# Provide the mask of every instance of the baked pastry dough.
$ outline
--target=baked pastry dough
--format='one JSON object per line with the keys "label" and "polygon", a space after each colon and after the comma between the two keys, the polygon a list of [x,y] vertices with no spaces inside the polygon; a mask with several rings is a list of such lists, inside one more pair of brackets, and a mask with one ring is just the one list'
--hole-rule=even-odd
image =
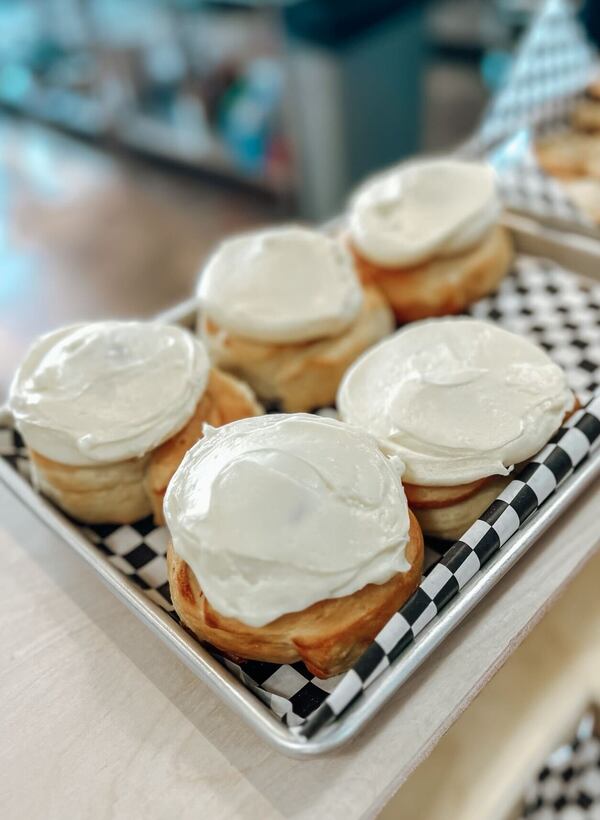
{"label": "baked pastry dough", "polygon": [[72,517],[89,524],[108,523],[127,524],[153,514],[156,525],[164,524],[162,505],[166,488],[186,452],[202,437],[204,423],[217,426],[262,413],[262,409],[247,386],[236,379],[213,368],[210,372],[207,387],[190,420],[181,430],[157,448],[141,458],[106,464],[75,466],[55,462],[30,449],[34,484],[46,495]]}
{"label": "baked pastry dough", "polygon": [[335,675],[351,665],[381,627],[415,589],[422,575],[423,543],[419,525],[410,514],[398,472],[401,465],[385,457],[372,436],[336,420],[308,414],[275,414],[246,419],[210,431],[190,450],[169,485],[163,505],[172,545],[167,553],[172,600],[184,624],[200,638],[233,656],[281,663],[302,660],[319,676]]}
{"label": "baked pastry dough", "polygon": [[202,438],[204,423],[217,427],[244,418],[262,414],[263,410],[246,384],[231,376],[213,367],[210,372],[207,387],[192,417],[184,428],[153,451],[150,455],[144,481],[145,489],[149,498],[156,523],[164,525],[163,501],[167,486],[185,454],[194,444]]}
{"label": "baked pastry dough", "polygon": [[[506,476],[492,476],[457,486],[422,486],[403,483],[407,500],[422,528],[428,535],[449,540],[457,540],[513,479],[513,474]],[[575,396],[574,406],[565,415],[563,423],[581,407],[580,403]]]}
{"label": "baked pastry dough", "polygon": [[106,523],[124,524],[133,522],[149,515],[152,510],[151,502],[144,488],[144,478],[149,456],[108,464],[77,466],[60,463],[49,459],[30,449],[33,485],[73,518],[89,524]]}
{"label": "baked pastry dough", "polygon": [[586,89],[585,93],[587,98],[591,100],[600,101],[600,78],[596,78],[596,79],[589,83]]}
{"label": "baked pastry dough", "polygon": [[488,164],[440,158],[404,163],[366,181],[353,196],[348,211],[348,241],[362,280],[381,288],[400,323],[461,312],[474,301],[493,291],[509,270],[513,255],[512,242],[508,231],[499,225],[501,209],[494,172]]}
{"label": "baked pastry dough", "polygon": [[265,342],[235,335],[223,329],[205,315],[201,315],[199,322],[200,334],[207,347],[212,361],[220,368],[239,377],[248,383],[260,398],[267,402],[278,403],[285,412],[299,412],[332,405],[338,385],[349,365],[365,350],[393,330],[393,317],[384,297],[373,285],[365,287],[363,302],[358,316],[350,326],[338,335],[304,342],[286,343]]}
{"label": "baked pastry dough", "polygon": [[472,524],[510,482],[512,476],[495,476],[489,478],[463,485],[448,487],[425,487],[404,484],[405,490],[412,511],[419,522],[424,532],[431,536],[447,540],[458,540]]}
{"label": "baked pastry dough", "polygon": [[369,431],[385,452],[400,458],[404,464],[403,483],[407,501],[426,535],[447,539],[458,539],[511,480],[514,467],[528,460],[544,446],[576,404],[562,370],[539,348],[530,341],[494,325],[467,318],[445,318],[411,324],[366,353],[347,371],[338,393],[337,406],[342,420]]}
{"label": "baked pastry dough", "polygon": [[430,317],[459,313],[465,310],[471,303],[494,291],[509,269],[513,258],[513,245],[509,232],[504,227],[496,226],[477,245],[465,252],[451,256],[434,258],[413,267],[397,268],[386,268],[372,263],[365,259],[355,247],[351,245],[357,268],[364,283],[374,284],[382,291],[393,310],[398,321],[404,323]]}
{"label": "baked pastry dough", "polygon": [[588,98],[579,100],[575,106],[571,114],[571,121],[574,128],[581,131],[594,133],[600,131],[600,100]]}
{"label": "baked pastry dough", "polygon": [[198,287],[199,303],[198,328],[215,365],[248,381],[261,400],[277,404],[287,412],[301,412],[332,404],[338,384],[345,370],[358,355],[393,329],[393,316],[382,296],[372,288],[364,292],[348,249],[337,237],[299,226],[288,225],[235,237],[222,244],[211,257],[203,270]]}
{"label": "baked pastry dough", "polygon": [[207,601],[190,567],[178,556],[170,544],[167,554],[168,573],[173,604],[183,624],[201,640],[209,643],[224,653],[237,659],[250,659],[279,663],[292,663],[302,660],[314,676],[325,678],[341,673],[351,667],[389,619],[416,589],[421,579],[423,560],[423,536],[415,517],[410,514],[409,542],[406,547],[406,558],[410,565],[408,571],[397,574],[384,584],[369,584],[351,595],[317,602],[300,612],[285,614],[265,626],[251,627],[233,618],[223,617]]}
{"label": "baked pastry dough", "polygon": [[563,179],[572,179],[585,176],[600,177],[600,139],[595,135],[575,132],[571,130],[565,130],[537,140],[534,147],[536,158],[541,168],[551,175]]}
{"label": "baked pastry dough", "polygon": [[10,386],[9,407],[31,456],[32,476],[35,485],[67,513],[85,523],[131,523],[153,512],[157,523],[163,523],[162,500],[166,486],[188,448],[202,436],[202,423],[207,420],[214,426],[262,412],[249,387],[211,368],[207,352],[200,340],[184,328],[151,322],[108,321],[64,327],[39,338],[31,347]]}

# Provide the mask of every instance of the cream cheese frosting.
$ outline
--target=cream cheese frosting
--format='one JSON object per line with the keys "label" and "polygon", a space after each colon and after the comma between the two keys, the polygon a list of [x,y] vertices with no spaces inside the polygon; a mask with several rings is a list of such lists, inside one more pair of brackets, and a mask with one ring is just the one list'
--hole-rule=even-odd
{"label": "cream cheese frosting", "polygon": [[542,350],[526,339],[490,324],[472,319],[450,318],[423,321],[409,326],[368,351],[349,369],[340,386],[337,403],[342,419],[365,429],[377,438],[385,452],[398,455],[405,463],[404,481],[423,486],[455,486],[493,475],[507,475],[514,465],[532,456],[543,446],[562,423],[565,413],[573,407],[574,398],[567,386],[564,373]]}
{"label": "cream cheese frosting", "polygon": [[210,364],[203,344],[182,328],[147,322],[107,321],[66,327],[40,337],[29,350],[11,385],[9,405],[17,426],[29,447],[47,458],[69,465],[84,465],[115,462],[143,455],[163,442],[187,423],[206,387]]}
{"label": "cream cheese frosting", "polygon": [[294,343],[338,335],[357,318],[362,304],[362,290],[349,253],[342,243],[317,231],[295,226],[286,226],[238,236],[223,243],[209,261],[200,278],[198,293],[202,311],[223,329],[237,335],[261,341],[277,343]]}
{"label": "cream cheese frosting", "polygon": [[300,611],[318,601],[348,595],[371,583],[386,583],[394,574],[410,569],[405,554],[409,530],[408,509],[396,464],[384,457],[372,436],[337,421],[307,414],[273,415],[245,419],[216,429],[206,426],[204,436],[187,454],[168,487],[163,508],[176,553],[191,567],[208,601],[220,613],[257,628],[287,613]]}
{"label": "cream cheese frosting", "polygon": [[416,265],[434,257],[454,255],[468,249],[477,243],[497,222],[501,209],[496,187],[495,173],[489,165],[452,159],[435,159],[407,163],[371,178],[357,192],[350,202],[349,229],[352,242],[358,252],[370,261],[385,267],[403,267]]}

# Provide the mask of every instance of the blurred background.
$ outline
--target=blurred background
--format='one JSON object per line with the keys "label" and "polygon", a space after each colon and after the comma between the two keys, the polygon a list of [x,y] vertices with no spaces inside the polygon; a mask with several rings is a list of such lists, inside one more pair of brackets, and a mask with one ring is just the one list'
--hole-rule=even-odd
{"label": "blurred background", "polygon": [[191,295],[201,260],[223,235],[282,219],[324,220],[339,211],[353,185],[368,173],[411,154],[454,148],[471,134],[490,95],[503,83],[517,41],[539,4],[536,0],[267,0],[251,2],[211,2],[199,0],[0,0],[0,395],[6,391],[14,367],[31,337],[55,325],[85,317],[148,315]]}

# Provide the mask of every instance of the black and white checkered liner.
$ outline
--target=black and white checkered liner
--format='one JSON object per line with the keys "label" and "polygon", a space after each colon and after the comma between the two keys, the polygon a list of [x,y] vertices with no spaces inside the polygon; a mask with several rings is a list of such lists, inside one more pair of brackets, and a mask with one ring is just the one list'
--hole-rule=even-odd
{"label": "black and white checkered liner", "polygon": [[489,146],[514,133],[524,126],[537,122],[540,118],[560,111],[564,99],[583,89],[592,77],[596,67],[596,55],[588,42],[583,28],[576,18],[574,4],[566,0],[546,0],[521,43],[506,82],[491,102],[483,118],[473,142]]}
{"label": "black and white checkered liner", "polygon": [[[532,142],[535,138],[533,129],[526,128],[521,130],[490,153],[487,158],[497,171],[498,189],[502,202],[508,209],[535,217],[541,221],[569,228],[583,228],[588,232],[597,229],[595,223],[572,201],[566,188],[561,182],[543,171],[536,160],[532,147]],[[564,118],[546,122],[545,127],[564,128]]]}
{"label": "black and white checkered liner", "polygon": [[[513,273],[505,279],[498,292],[474,305],[470,312],[477,318],[494,321],[510,330],[529,336],[544,348],[566,371],[571,386],[585,402],[597,387],[600,368],[600,286],[593,286],[550,262],[523,257],[517,261]],[[116,567],[135,581],[152,600],[176,618],[170,599],[167,580],[165,556],[167,537],[164,528],[156,528],[150,518],[125,526],[107,525],[82,528],[83,533]],[[312,676],[303,664],[281,665],[249,661],[239,665],[221,657],[224,665],[237,676],[280,717],[290,726],[298,726],[317,708],[334,689],[339,678],[323,681]],[[27,479],[29,475],[29,463],[20,437],[10,428],[0,426],[0,454]],[[426,555],[426,567],[433,567],[448,544],[430,542]]]}
{"label": "black and white checkered liner", "polygon": [[599,820],[600,816],[600,729],[595,712],[591,711],[582,716],[573,739],[554,750],[536,776],[526,787],[522,803],[515,816],[537,820]]}

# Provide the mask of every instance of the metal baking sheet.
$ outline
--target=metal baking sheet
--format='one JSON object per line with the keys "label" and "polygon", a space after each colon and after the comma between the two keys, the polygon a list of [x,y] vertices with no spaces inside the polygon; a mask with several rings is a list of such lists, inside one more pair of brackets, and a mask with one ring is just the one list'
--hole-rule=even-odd
{"label": "metal baking sheet", "polygon": [[[600,450],[586,461],[577,471],[525,525],[449,606],[440,614],[388,671],[369,688],[361,699],[338,721],[327,727],[309,741],[299,737],[293,726],[288,726],[243,683],[226,669],[223,664],[189,634],[162,608],[148,597],[138,585],[115,566],[58,510],[37,493],[25,479],[4,460],[0,458],[0,476],[10,488],[40,518],[71,546],[129,608],[179,656],[182,661],[265,740],[281,752],[298,757],[320,754],[333,750],[353,738],[369,720],[483,598],[574,500],[581,493],[600,475]],[[196,302],[191,300],[159,316],[160,321],[177,322],[192,328],[195,322]]]}
{"label": "metal baking sheet", "polygon": [[135,583],[109,563],[107,558],[99,553],[64,516],[44,499],[6,463],[0,460],[0,476],[14,493],[45,523],[61,537],[82,557],[101,579],[185,664],[270,745],[282,752],[295,757],[313,756],[336,749],[354,737],[369,720],[449,635],[561,514],[600,474],[600,451],[597,451],[556,493],[467,587],[464,591],[419,637],[413,646],[383,675],[367,690],[361,700],[344,715],[342,719],[326,728],[313,739],[306,741],[285,725],[250,691],[163,610],[151,601]]}
{"label": "metal baking sheet", "polygon": [[576,272],[590,279],[600,280],[600,241],[585,235],[581,235],[548,225],[542,224],[530,216],[514,213],[505,213],[502,221],[515,237],[517,251],[522,254],[541,256],[552,260],[562,267]]}

